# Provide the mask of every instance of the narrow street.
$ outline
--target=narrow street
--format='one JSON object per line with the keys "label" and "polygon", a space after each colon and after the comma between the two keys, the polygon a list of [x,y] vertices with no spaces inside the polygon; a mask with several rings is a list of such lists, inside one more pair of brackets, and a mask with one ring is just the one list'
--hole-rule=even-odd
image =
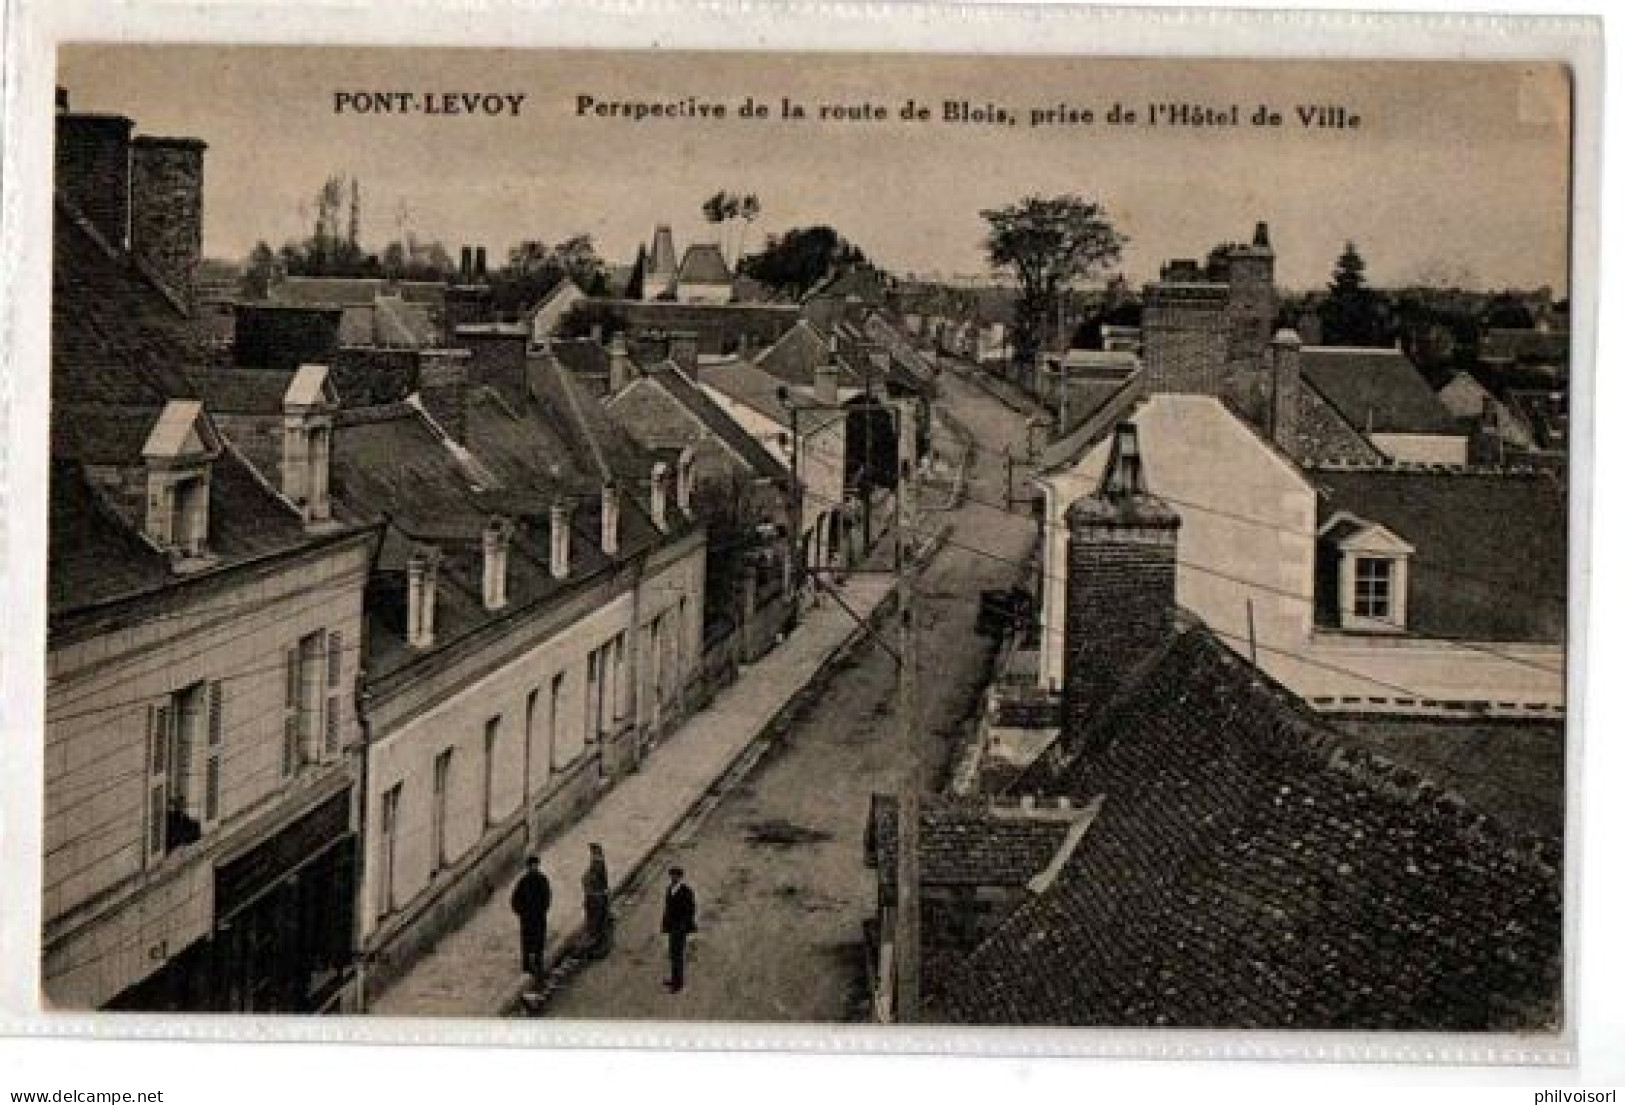
{"label": "narrow street", "polygon": [[[872,641],[854,652],[828,685],[712,810],[677,832],[616,904],[616,946],[606,960],[581,967],[562,980],[544,1012],[548,1017],[687,1020],[838,1021],[862,1018],[866,1011],[862,924],[874,911],[875,875],[863,862],[864,830],[871,793],[896,790],[900,776],[895,716],[896,670],[889,652]],[[979,444],[964,504],[942,516],[954,531],[920,578],[917,603],[926,758],[936,785],[976,708],[987,674],[991,646],[973,632],[979,590],[1015,583],[1033,540],[1033,525],[975,500],[999,501],[1004,491],[1000,446],[1024,434],[1023,418],[951,373],[942,374],[943,401]],[[692,944],[687,988],[675,996],[664,989],[664,940],[658,933],[666,869],[672,863],[684,867],[698,898],[700,931]]]}

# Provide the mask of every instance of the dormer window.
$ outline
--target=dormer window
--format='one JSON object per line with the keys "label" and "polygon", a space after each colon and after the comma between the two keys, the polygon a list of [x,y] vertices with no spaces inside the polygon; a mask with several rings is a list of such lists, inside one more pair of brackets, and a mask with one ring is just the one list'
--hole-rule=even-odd
{"label": "dormer window", "polygon": [[141,451],[147,470],[147,504],[144,531],[151,543],[172,555],[177,571],[207,565],[210,527],[209,507],[212,466],[222,451],[220,436],[197,400],[172,400],[166,404]]}
{"label": "dormer window", "polygon": [[1399,633],[1404,631],[1407,623],[1408,563],[1415,548],[1387,528],[1341,511],[1320,528],[1320,537],[1326,555],[1335,562],[1336,626],[1347,631]]}
{"label": "dormer window", "polygon": [[329,488],[333,415],[339,403],[326,366],[309,364],[300,366],[283,397],[283,444],[281,462],[281,490],[284,497],[298,509],[305,523],[320,523],[331,519]]}

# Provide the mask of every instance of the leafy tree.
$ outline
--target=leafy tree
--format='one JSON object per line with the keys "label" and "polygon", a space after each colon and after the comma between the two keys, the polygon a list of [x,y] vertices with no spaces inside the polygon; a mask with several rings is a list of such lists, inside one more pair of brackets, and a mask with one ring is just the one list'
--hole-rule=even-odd
{"label": "leafy tree", "polygon": [[279,280],[282,274],[281,265],[278,255],[265,241],[261,240],[255,244],[247,257],[240,286],[241,293],[249,299],[264,299],[268,297],[270,287]]}
{"label": "leafy tree", "polygon": [[1381,299],[1367,284],[1365,274],[1366,264],[1353,241],[1347,243],[1336,262],[1326,298],[1320,305],[1323,339],[1327,344],[1350,346],[1380,346],[1386,344],[1385,313]]}
{"label": "leafy tree", "polygon": [[1117,261],[1127,239],[1114,228],[1100,204],[1070,194],[1053,197],[1028,196],[1015,204],[980,212],[990,229],[984,246],[993,268],[1013,274],[1019,287],[1012,337],[1013,354],[1018,362],[1030,364],[1047,340],[1058,328],[1062,296],[1070,284],[1090,277]]}
{"label": "leafy tree", "polygon": [[773,573],[774,540],[764,535],[764,531],[779,522],[773,494],[740,473],[697,480],[693,500],[696,515],[707,525],[705,609],[704,622],[707,630],[727,628],[739,624],[742,582],[747,572]]}
{"label": "leafy tree", "polygon": [[785,295],[800,298],[826,277],[848,268],[868,263],[863,251],[826,224],[792,229],[781,235],[769,236],[760,251],[741,257],[739,272]]}
{"label": "leafy tree", "polygon": [[587,294],[602,295],[607,291],[607,270],[595,250],[590,235],[576,235],[552,247],[539,240],[524,240],[510,250],[506,264],[490,276],[493,305],[499,313],[511,314],[528,308],[551,293],[563,280],[571,279]]}

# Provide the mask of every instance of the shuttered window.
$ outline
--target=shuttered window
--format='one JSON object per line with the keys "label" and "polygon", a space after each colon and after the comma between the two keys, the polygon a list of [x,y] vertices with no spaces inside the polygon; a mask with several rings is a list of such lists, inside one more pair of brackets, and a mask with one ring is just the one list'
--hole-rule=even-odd
{"label": "shuttered window", "polygon": [[167,849],[166,822],[169,800],[169,749],[172,712],[166,699],[163,703],[149,706],[146,758],[146,823],[144,837],[144,853],[149,864],[161,859]]}
{"label": "shuttered window", "polygon": [[300,766],[300,740],[299,717],[300,661],[299,648],[288,649],[285,658],[285,690],[282,765],[282,774],[284,779],[292,778]]}
{"label": "shuttered window", "polygon": [[208,684],[206,754],[204,770],[202,820],[207,824],[214,824],[220,816],[221,759],[223,747],[223,683],[216,681]]}

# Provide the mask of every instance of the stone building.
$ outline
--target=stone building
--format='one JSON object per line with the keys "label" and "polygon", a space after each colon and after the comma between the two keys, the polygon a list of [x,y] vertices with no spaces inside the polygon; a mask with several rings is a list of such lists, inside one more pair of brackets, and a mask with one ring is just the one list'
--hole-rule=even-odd
{"label": "stone building", "polygon": [[[1161,470],[1140,451],[1135,429],[1117,432],[1106,471],[1066,518],[1069,558],[1098,570],[1068,575],[1066,595],[1066,721],[1058,738],[1003,791],[1005,800],[1088,811],[1067,856],[1004,899],[991,925],[965,926],[960,915],[924,910],[924,947],[951,949],[919,963],[926,1020],[976,1024],[1194,1028],[1552,1032],[1563,1020],[1561,862],[1556,838],[1523,833],[1462,794],[1349,739],[1176,604],[1176,574],[1167,567],[1194,512],[1165,496]],[[1008,831],[985,818],[944,820],[928,802],[921,824],[921,860],[944,850],[973,857]],[[1037,852],[1005,845],[1021,867],[1032,867]],[[921,899],[933,894],[931,864],[923,863]]]}
{"label": "stone building", "polygon": [[46,1001],[54,1007],[313,1012],[353,1001],[358,810],[356,685],[362,639],[362,599],[375,533],[327,495],[332,413],[319,378],[308,375],[262,391],[278,433],[253,445],[235,440],[197,382],[209,370],[188,319],[201,211],[201,142],[131,139],[130,119],[59,113],[53,283],[52,390],[42,976]]}

